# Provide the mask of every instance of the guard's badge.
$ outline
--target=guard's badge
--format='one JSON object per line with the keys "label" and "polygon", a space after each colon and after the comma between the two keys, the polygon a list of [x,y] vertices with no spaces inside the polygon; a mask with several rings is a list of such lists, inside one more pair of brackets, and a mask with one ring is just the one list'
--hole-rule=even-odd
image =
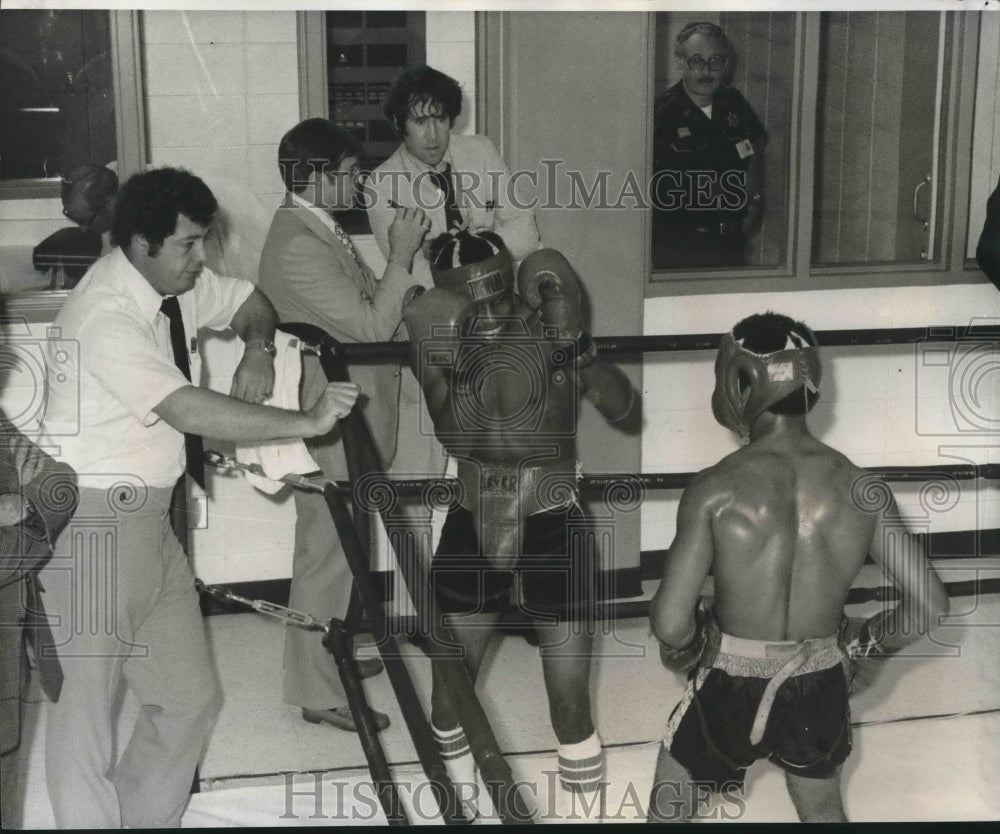
{"label": "guard's badge", "polygon": [[738,116],[733,112],[728,112],[727,118],[729,126],[734,128],[739,127],[741,123]]}
{"label": "guard's badge", "polygon": [[677,136],[680,138],[688,138],[691,134],[690,128],[683,126],[677,128]]}

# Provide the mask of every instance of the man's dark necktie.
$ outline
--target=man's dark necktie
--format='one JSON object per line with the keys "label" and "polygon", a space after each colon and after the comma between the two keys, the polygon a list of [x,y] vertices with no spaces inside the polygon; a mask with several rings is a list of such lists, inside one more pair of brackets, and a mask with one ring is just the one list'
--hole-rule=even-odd
{"label": "man's dark necktie", "polygon": [[443,173],[431,169],[430,174],[431,180],[441,191],[444,196],[444,204],[446,216],[447,231],[461,228],[464,221],[457,205],[456,197],[451,174],[451,165],[447,164]]}
{"label": "man's dark necktie", "polygon": [[43,607],[41,593],[43,589],[37,577],[37,571],[31,571],[25,577],[25,605],[24,630],[28,643],[32,646],[39,673],[39,679],[42,690],[51,701],[56,702],[59,698],[64,677],[56,650],[50,624]]}
{"label": "man's dark necktie", "polygon": [[[184,327],[177,298],[173,296],[164,298],[160,309],[168,318],[170,325],[170,336],[175,364],[190,383],[191,375]],[[203,456],[203,442],[200,435],[185,433],[186,469],[198,485],[205,488],[205,470]]]}

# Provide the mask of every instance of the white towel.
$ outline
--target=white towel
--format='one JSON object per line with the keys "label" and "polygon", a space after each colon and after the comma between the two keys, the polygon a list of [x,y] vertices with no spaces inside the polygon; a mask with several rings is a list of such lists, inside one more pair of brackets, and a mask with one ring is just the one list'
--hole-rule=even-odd
{"label": "white towel", "polygon": [[[236,446],[236,458],[241,464],[258,464],[266,477],[246,471],[247,480],[256,488],[268,494],[276,494],[285,484],[278,479],[290,474],[300,475],[315,472],[321,468],[312,457],[301,439],[265,441],[252,446]],[[299,386],[302,368],[299,339],[281,331],[275,333],[276,355],[274,361],[275,378],[273,395],[262,404],[296,411],[300,410]]]}

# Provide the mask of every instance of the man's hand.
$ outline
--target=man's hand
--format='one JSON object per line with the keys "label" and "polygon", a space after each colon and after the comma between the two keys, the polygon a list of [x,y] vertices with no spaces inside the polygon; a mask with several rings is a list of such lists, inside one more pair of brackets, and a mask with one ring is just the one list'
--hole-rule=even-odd
{"label": "man's hand", "polygon": [[259,404],[272,395],[274,382],[274,371],[273,358],[264,350],[257,348],[252,348],[244,351],[243,357],[234,374],[233,381],[229,395],[249,403]]}
{"label": "man's hand", "polygon": [[0,496],[0,527],[14,526],[24,521],[28,515],[28,504],[20,493],[2,493]]}
{"label": "man's hand", "polygon": [[430,222],[423,211],[417,208],[396,207],[394,218],[388,231],[389,254],[387,260],[402,267],[407,271],[411,271],[413,258],[430,229]]}
{"label": "man's hand", "polygon": [[305,412],[307,417],[313,422],[314,428],[311,436],[319,436],[327,433],[331,430],[338,420],[348,415],[353,407],[360,393],[360,387],[354,382],[333,382],[328,384],[318,402]]}

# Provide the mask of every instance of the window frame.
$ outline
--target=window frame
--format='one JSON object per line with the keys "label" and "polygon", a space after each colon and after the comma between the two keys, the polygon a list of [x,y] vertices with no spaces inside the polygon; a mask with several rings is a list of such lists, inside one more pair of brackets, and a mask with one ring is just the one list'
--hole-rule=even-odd
{"label": "window frame", "polygon": [[[117,173],[121,182],[146,168],[148,159],[144,80],[141,43],[142,23],[139,10],[110,10],[113,91],[115,104],[117,159]],[[71,290],[40,289],[0,295],[5,317],[34,323],[52,322]],[[57,180],[16,180],[0,187],[0,200],[49,199],[61,200],[61,183]]]}
{"label": "window frame", "polygon": [[[146,167],[147,151],[141,42],[141,22],[139,10],[108,10],[112,59],[112,82],[114,99],[117,155],[117,172],[121,182]],[[61,186],[58,178],[10,180],[0,183],[0,200],[17,199],[61,199]]]}
{"label": "window frame", "polygon": [[[974,260],[966,257],[975,96],[975,83],[961,83],[977,77],[979,50],[980,12],[946,12],[956,16],[948,60],[948,107],[942,118],[944,129],[941,151],[940,182],[944,209],[939,218],[941,226],[941,260],[937,263],[913,264],[813,265],[812,247],[815,149],[821,12],[797,12],[793,114],[793,134],[800,138],[791,148],[792,175],[790,179],[787,263],[779,267],[739,267],[739,278],[726,270],[653,270],[651,262],[651,211],[646,226],[646,298],[679,295],[940,285],[978,282],[983,279]],[[647,31],[650,68],[655,57],[655,17],[651,12]],[[652,124],[653,97],[647,103],[647,124]],[[647,181],[652,172],[647,158]]]}

